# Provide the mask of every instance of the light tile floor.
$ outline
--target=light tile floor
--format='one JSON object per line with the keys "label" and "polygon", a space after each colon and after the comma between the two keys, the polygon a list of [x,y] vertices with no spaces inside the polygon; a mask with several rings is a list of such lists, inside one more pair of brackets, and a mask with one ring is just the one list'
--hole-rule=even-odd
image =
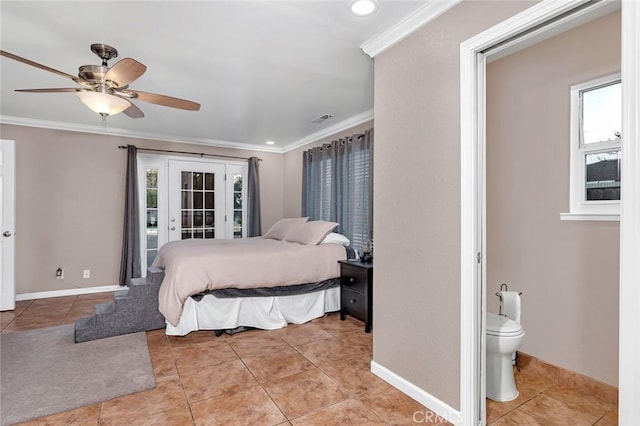
{"label": "light tile floor", "polygon": [[[169,337],[161,330],[146,333],[157,384],[157,388],[32,421],[28,425],[194,425],[373,425],[448,424],[429,410],[387,384],[369,371],[372,354],[372,335],[364,333],[362,323],[350,318],[341,322],[335,313],[302,325],[292,325],[276,331],[254,330],[234,335],[217,337],[211,332],[196,332],[184,337]],[[563,388],[547,379],[523,371],[515,375],[521,396],[508,404],[487,401],[487,420],[490,425],[617,425],[616,407],[594,397]],[[18,302],[15,311],[0,313],[1,333],[7,333],[71,323],[78,317],[92,315],[95,304],[113,300],[110,293]]]}

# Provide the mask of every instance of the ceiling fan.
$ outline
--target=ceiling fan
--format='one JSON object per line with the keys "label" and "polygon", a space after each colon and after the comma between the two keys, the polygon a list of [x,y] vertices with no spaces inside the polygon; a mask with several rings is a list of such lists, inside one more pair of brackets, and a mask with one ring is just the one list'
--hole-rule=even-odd
{"label": "ceiling fan", "polygon": [[124,58],[109,68],[107,61],[118,56],[117,50],[110,46],[98,43],[91,45],[91,51],[103,60],[101,65],[83,65],[79,67],[79,72],[77,77],[2,50],[0,50],[0,55],[55,74],[71,79],[83,87],[69,88],[17,89],[16,92],[46,93],[75,92],[84,104],[103,117],[116,114],[122,112],[131,118],[142,118],[144,114],[131,100],[136,100],[186,110],[196,111],[200,110],[200,104],[186,100],[158,94],[129,89],[129,84],[143,75],[147,67],[139,62],[131,58]]}

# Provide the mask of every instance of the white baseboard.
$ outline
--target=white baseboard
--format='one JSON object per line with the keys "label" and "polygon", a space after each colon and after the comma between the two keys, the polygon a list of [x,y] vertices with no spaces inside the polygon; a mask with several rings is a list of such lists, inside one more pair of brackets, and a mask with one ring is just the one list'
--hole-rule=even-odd
{"label": "white baseboard", "polygon": [[124,287],[117,285],[112,285],[106,286],[76,288],[59,290],[17,294],[16,297],[16,301],[30,300],[57,297],[77,295],[98,293],[107,292],[112,292],[124,288]]}
{"label": "white baseboard", "polygon": [[[461,415],[460,411],[456,410],[441,400],[437,398],[403,378],[372,360],[371,365],[371,372],[405,394],[426,407],[442,418],[455,425],[461,425]],[[428,423],[427,413],[416,413],[413,420],[417,423]]]}

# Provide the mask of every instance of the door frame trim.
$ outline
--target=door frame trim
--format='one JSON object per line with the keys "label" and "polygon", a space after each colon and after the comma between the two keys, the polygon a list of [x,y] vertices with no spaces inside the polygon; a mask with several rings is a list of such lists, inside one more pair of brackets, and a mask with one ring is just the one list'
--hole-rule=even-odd
{"label": "door frame trim", "polygon": [[[548,22],[580,6],[587,5],[581,14],[603,7],[610,7],[613,1],[604,1],[590,5],[588,0],[565,1],[545,0],[462,43],[460,49],[461,157],[461,277],[460,405],[461,425],[475,425],[486,422],[484,377],[485,293],[483,273],[486,269],[484,233],[485,229],[485,97],[484,69],[486,62],[485,52],[499,43],[516,37],[524,31],[539,25],[543,26],[539,32],[545,31]],[[635,424],[640,422],[640,406],[634,403],[640,398],[640,373],[635,364],[640,357],[640,311],[632,306],[640,297],[640,288],[637,284],[640,274],[640,266],[637,261],[640,256],[640,141],[640,56],[640,32],[637,27],[640,16],[640,2],[622,0],[623,135],[622,178],[624,182],[621,207],[620,320],[620,357],[619,372],[619,417],[621,424]]]}

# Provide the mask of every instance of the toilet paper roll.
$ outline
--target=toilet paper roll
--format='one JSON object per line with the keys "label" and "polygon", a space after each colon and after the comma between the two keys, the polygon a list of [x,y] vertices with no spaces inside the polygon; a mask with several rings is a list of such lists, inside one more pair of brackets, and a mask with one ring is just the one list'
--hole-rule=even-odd
{"label": "toilet paper roll", "polygon": [[515,291],[500,291],[499,293],[501,300],[501,313],[509,318],[514,320],[519,323],[521,318],[521,303],[520,296],[519,292]]}

